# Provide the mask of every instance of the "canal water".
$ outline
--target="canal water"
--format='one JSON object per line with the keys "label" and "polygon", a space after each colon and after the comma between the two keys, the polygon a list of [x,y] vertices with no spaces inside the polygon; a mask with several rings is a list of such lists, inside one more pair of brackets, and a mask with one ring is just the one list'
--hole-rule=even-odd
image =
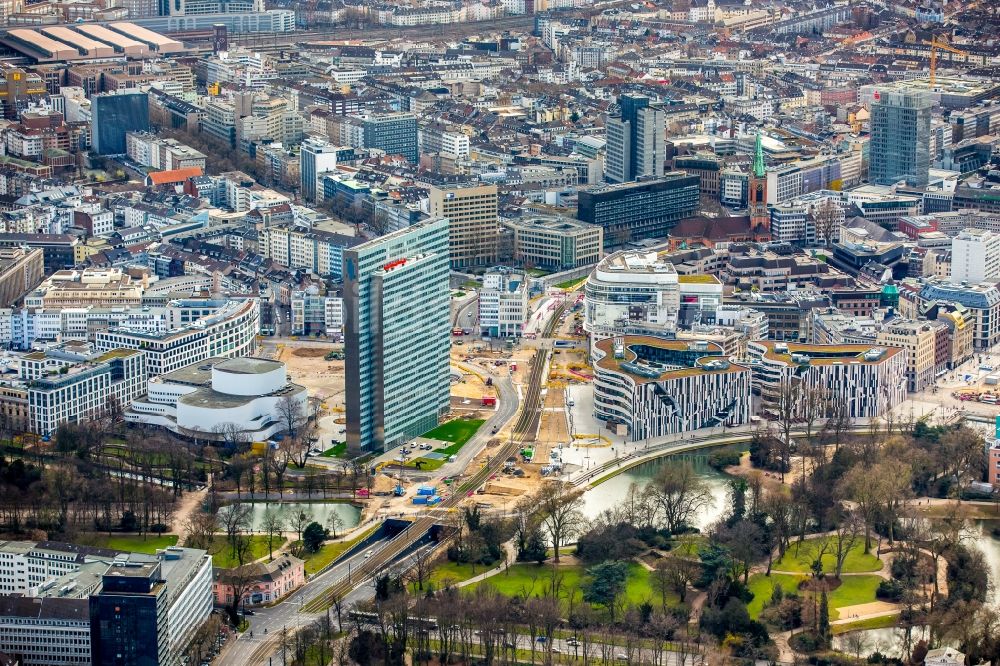
{"label": "canal water", "polygon": [[[681,459],[690,461],[711,492],[712,502],[701,509],[692,522],[694,526],[703,530],[724,515],[728,507],[728,477],[708,465],[707,460],[713,449],[707,449],[696,454],[682,454],[651,461],[612,478],[585,493],[583,512],[589,518],[595,518],[602,512],[624,499],[631,484],[635,483],[641,488],[652,482],[658,472],[668,461]],[[990,571],[992,583],[989,602],[1000,605],[1000,539],[992,535],[993,526],[1000,526],[1000,520],[971,521],[964,535],[963,544],[982,550]],[[892,657],[900,656],[904,642],[903,629],[885,628],[850,633],[862,636],[862,657],[877,651]],[[834,647],[848,653],[852,652],[844,634],[834,638]],[[913,642],[923,637],[927,629],[920,627],[913,629]]]}
{"label": "canal water", "polygon": [[334,514],[338,515],[340,519],[338,534],[342,531],[357,526],[360,519],[360,509],[353,505],[341,502],[257,502],[252,505],[252,528],[256,530],[262,529],[264,513],[268,508],[279,510],[286,519],[286,531],[291,529],[287,524],[292,516],[304,511],[314,521],[328,528],[330,527],[330,516]]}
{"label": "canal water", "polygon": [[624,499],[631,484],[636,483],[641,489],[653,481],[661,468],[670,461],[685,460],[691,462],[695,470],[706,484],[712,496],[712,501],[700,509],[692,521],[693,526],[703,530],[724,515],[727,509],[728,499],[728,482],[730,478],[711,467],[707,463],[708,456],[718,449],[707,449],[696,454],[679,454],[650,461],[618,475],[587,491],[583,496],[584,502],[583,512],[587,518],[595,518],[604,510],[612,507]]}

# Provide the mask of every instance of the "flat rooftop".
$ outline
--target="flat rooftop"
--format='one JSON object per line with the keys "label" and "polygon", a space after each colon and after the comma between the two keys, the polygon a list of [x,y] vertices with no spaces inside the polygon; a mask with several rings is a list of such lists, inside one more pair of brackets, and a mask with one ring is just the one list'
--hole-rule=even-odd
{"label": "flat rooftop", "polygon": [[790,365],[799,363],[793,356],[807,358],[808,365],[841,365],[858,363],[872,365],[881,363],[904,351],[900,348],[867,344],[844,344],[834,345],[785,343],[774,341],[756,341],[752,343],[766,347],[764,358],[783,362]]}
{"label": "flat rooftop", "polygon": [[[725,357],[723,348],[716,343],[665,339],[652,336],[625,336],[622,340],[621,358],[615,357],[615,338],[608,338],[598,341],[594,346],[605,354],[597,363],[600,368],[629,375],[636,384],[667,380],[708,373],[733,373],[749,371],[746,367],[729,362]],[[658,359],[647,358],[659,355]]]}
{"label": "flat rooftop", "polygon": [[265,374],[281,368],[285,365],[280,362],[267,359],[250,357],[239,357],[235,358],[229,358],[219,363],[215,364],[217,370],[235,374]]}

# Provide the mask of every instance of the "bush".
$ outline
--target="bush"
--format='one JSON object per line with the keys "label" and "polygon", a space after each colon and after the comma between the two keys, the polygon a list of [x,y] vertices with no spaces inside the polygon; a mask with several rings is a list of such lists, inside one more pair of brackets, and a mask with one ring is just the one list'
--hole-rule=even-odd
{"label": "bush", "polygon": [[797,633],[790,637],[789,642],[790,647],[796,651],[805,653],[816,652],[825,649],[827,646],[826,640],[822,637],[810,631]]}
{"label": "bush", "polygon": [[901,601],[904,591],[904,587],[900,581],[893,579],[891,580],[884,580],[880,583],[876,592],[876,597],[881,600],[895,603]]}
{"label": "bush", "polygon": [[740,453],[736,451],[720,451],[710,455],[708,459],[708,464],[715,469],[721,469],[730,466],[738,466],[740,462]]}

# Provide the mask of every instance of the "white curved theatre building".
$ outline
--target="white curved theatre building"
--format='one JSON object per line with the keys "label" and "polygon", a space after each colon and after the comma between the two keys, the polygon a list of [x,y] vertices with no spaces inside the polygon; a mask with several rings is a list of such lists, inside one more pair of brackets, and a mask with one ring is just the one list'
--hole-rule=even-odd
{"label": "white curved theatre building", "polygon": [[211,358],[148,380],[148,394],[135,400],[124,416],[128,422],[161,426],[181,435],[211,439],[220,439],[224,424],[231,424],[254,440],[264,440],[287,428],[283,415],[288,409],[281,403],[288,397],[297,405],[298,413],[304,416],[306,412],[307,390],[302,386],[289,382],[285,365],[280,362],[259,358],[246,357],[242,358]]}

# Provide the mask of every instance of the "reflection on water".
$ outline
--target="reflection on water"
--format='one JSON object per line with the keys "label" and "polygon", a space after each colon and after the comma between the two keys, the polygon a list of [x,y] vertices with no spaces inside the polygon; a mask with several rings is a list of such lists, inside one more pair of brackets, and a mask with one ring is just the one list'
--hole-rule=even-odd
{"label": "reflection on water", "polygon": [[644,487],[652,481],[661,467],[669,460],[683,459],[692,463],[695,469],[708,486],[712,495],[712,502],[701,509],[696,515],[693,524],[700,529],[704,529],[722,516],[727,508],[728,477],[722,474],[707,464],[707,457],[716,449],[708,449],[696,455],[682,454],[648,462],[612,478],[585,493],[583,513],[589,518],[594,518],[604,510],[623,500],[632,482]]}
{"label": "reflection on water", "polygon": [[312,520],[328,528],[330,527],[330,516],[335,513],[340,517],[340,525],[337,531],[353,528],[360,522],[360,509],[350,504],[344,503],[322,502],[272,502],[268,503],[258,502],[252,505],[252,528],[258,530],[262,528],[264,512],[269,508],[281,511],[286,521],[286,530],[292,530],[287,524],[290,517],[302,510],[312,517]]}
{"label": "reflection on water", "polygon": [[[833,637],[833,648],[852,655],[859,654],[862,659],[869,655],[877,652],[889,657],[897,657],[903,659],[908,659],[909,655],[902,654],[906,651],[906,638],[905,630],[900,628],[882,628],[857,631]],[[927,627],[919,626],[911,629],[910,649],[918,641],[927,637]]]}
{"label": "reflection on water", "polygon": [[[899,657],[905,659],[909,656],[903,654],[905,645],[905,631],[897,628],[886,628],[857,631],[835,637],[833,641],[834,648],[852,655],[860,648],[862,658],[876,651],[891,657]],[[975,547],[982,551],[990,572],[991,581],[990,596],[987,601],[996,604],[1000,604],[1000,550],[1000,540],[992,536],[993,527],[999,525],[998,521],[972,520],[962,536],[963,542],[966,546]],[[915,627],[913,631],[911,644],[927,636],[927,627]]]}

